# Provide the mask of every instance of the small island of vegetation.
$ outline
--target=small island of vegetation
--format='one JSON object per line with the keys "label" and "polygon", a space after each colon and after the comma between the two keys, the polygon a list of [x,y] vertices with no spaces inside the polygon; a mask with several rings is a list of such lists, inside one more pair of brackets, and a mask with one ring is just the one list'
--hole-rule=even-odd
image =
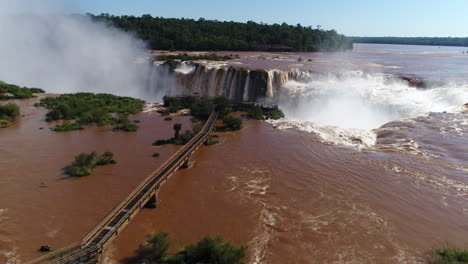
{"label": "small island of vegetation", "polygon": [[13,84],[9,84],[2,81],[0,81],[0,100],[21,99],[30,98],[34,97],[34,94],[41,93],[45,93],[45,91],[39,88],[35,88],[21,87]]}
{"label": "small island of vegetation", "polygon": [[91,175],[94,171],[96,166],[101,166],[110,164],[114,164],[117,162],[113,158],[114,154],[111,152],[106,152],[99,156],[94,152],[89,153],[91,154],[82,153],[75,157],[74,161],[71,166],[65,167],[65,173],[70,176],[77,177],[81,177]]}
{"label": "small island of vegetation", "polygon": [[147,236],[146,242],[139,247],[135,253],[135,256],[125,261],[127,263],[144,263],[167,264],[192,264],[205,263],[228,264],[243,264],[242,260],[245,256],[245,251],[246,247],[242,246],[236,246],[228,242],[224,242],[223,237],[211,237],[207,236],[202,238],[199,242],[189,245],[173,255],[169,255],[168,252],[170,246],[170,242],[168,238],[168,233],[162,232]]}
{"label": "small island of vegetation", "polygon": [[50,110],[46,115],[46,121],[63,120],[75,120],[74,123],[59,125],[54,128],[55,131],[68,131],[72,130],[83,129],[83,125],[95,124],[99,126],[110,125],[117,125],[113,131],[136,131],[138,127],[135,123],[129,120],[129,114],[137,114],[143,110],[144,101],[129,97],[125,97],[108,94],[78,93],[74,94],[64,94],[58,97],[50,97],[42,99],[36,106],[41,106]]}
{"label": "small island of vegetation", "polygon": [[9,126],[11,122],[12,122],[19,116],[20,112],[19,106],[13,103],[8,103],[6,104],[0,104],[0,128],[4,128]]}

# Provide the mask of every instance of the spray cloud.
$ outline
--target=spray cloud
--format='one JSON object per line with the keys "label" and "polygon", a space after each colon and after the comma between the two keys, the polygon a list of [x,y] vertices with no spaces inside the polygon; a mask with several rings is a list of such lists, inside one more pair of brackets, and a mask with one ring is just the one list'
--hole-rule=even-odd
{"label": "spray cloud", "polygon": [[0,13],[0,34],[2,38],[0,45],[0,80],[16,84],[44,88],[47,92],[58,93],[89,92],[111,93],[148,99],[152,96],[147,89],[150,67],[145,59],[146,55],[144,43],[133,36],[111,27],[103,23],[93,21],[90,17],[82,15],[72,15],[70,9],[58,1],[10,0],[0,0],[0,4],[5,7]]}

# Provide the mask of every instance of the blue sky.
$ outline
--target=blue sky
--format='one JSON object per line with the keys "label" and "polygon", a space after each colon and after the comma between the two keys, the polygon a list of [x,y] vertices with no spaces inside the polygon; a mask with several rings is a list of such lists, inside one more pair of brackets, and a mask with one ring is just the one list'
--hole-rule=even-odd
{"label": "blue sky", "polygon": [[88,12],[96,14],[107,13],[118,15],[125,14],[135,15],[150,14],[154,16],[170,17],[201,18],[244,22],[250,20],[267,23],[281,23],[309,25],[315,27],[320,24],[324,29],[335,29],[341,33],[352,36],[439,36],[468,37],[468,0],[321,0],[232,0],[226,1],[216,0],[98,0],[63,0],[68,2],[71,11],[83,13]]}

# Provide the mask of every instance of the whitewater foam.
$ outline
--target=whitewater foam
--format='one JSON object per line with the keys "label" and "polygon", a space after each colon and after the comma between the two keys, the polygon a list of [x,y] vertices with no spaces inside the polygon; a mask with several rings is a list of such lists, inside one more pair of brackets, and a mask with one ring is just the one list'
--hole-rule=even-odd
{"label": "whitewater foam", "polygon": [[276,121],[269,121],[276,127],[282,129],[293,127],[305,131],[315,133],[326,142],[360,148],[373,146],[376,141],[376,136],[373,130],[391,121],[428,115],[432,112],[456,112],[461,110],[460,106],[468,101],[468,83],[452,83],[429,89],[421,89],[410,87],[408,83],[394,76],[383,74],[372,74],[361,71],[348,71],[339,73],[319,74],[313,74],[304,77],[299,80],[290,80],[283,85],[277,100],[279,106],[285,113],[287,119]]}

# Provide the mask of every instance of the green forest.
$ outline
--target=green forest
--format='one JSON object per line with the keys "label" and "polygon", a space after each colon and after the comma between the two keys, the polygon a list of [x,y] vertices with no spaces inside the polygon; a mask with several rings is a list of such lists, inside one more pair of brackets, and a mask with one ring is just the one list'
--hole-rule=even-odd
{"label": "green forest", "polygon": [[206,51],[294,51],[298,52],[329,51],[338,51],[352,49],[353,44],[351,39],[332,30],[313,29],[312,27],[306,27],[299,24],[294,26],[284,23],[271,25],[250,21],[244,23],[229,21],[222,22],[215,20],[176,18],[153,17],[145,14],[140,17],[124,15],[120,16],[105,14],[96,15],[88,14],[94,21],[103,21],[123,30],[136,33],[139,37],[147,42],[150,49],[167,50]]}
{"label": "green forest", "polygon": [[441,37],[352,37],[354,43],[362,43],[385,44],[392,44],[415,45],[425,45],[446,46],[468,46],[468,38],[463,38]]}

